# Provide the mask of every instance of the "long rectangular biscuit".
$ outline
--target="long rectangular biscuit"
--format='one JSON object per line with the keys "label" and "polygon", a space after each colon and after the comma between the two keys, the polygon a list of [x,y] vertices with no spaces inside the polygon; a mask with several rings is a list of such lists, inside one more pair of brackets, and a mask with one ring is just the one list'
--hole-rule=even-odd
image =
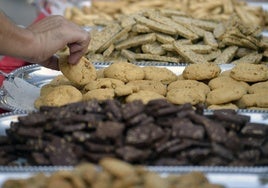
{"label": "long rectangular biscuit", "polygon": [[138,23],[144,24],[145,25],[153,30],[158,31],[162,33],[170,34],[171,35],[175,35],[177,32],[175,28],[174,30],[174,28],[164,24],[148,19],[146,17],[138,15],[134,15],[136,16],[134,17]]}
{"label": "long rectangular biscuit", "polygon": [[126,49],[136,46],[148,43],[153,42],[156,40],[156,36],[155,33],[152,33],[148,34],[144,34],[132,37],[125,40],[117,44],[116,44],[115,48],[118,50],[122,49]]}
{"label": "long rectangular biscuit", "polygon": [[131,30],[132,26],[128,26],[124,28],[119,32],[117,33],[104,43],[97,51],[97,53],[101,53],[105,50],[115,42],[120,39],[120,38],[126,34]]}
{"label": "long rectangular biscuit", "polygon": [[190,49],[189,49],[183,45],[178,42],[174,42],[173,44],[174,44],[175,49],[177,53],[181,56],[188,62],[185,63],[205,63],[207,62],[205,58],[201,55],[194,52]]}
{"label": "long rectangular biscuit", "polygon": [[215,59],[214,63],[219,64],[225,64],[230,63],[233,58],[234,57],[236,52],[237,52],[238,48],[237,46],[230,46],[226,48],[225,48],[223,52]]}
{"label": "long rectangular biscuit", "polygon": [[217,41],[214,36],[211,32],[205,32],[203,40],[204,40],[204,43],[210,46],[215,49],[219,48],[217,47],[219,46]]}
{"label": "long rectangular biscuit", "polygon": [[190,17],[176,16],[172,16],[172,19],[177,21],[179,22],[191,24],[199,27],[209,31],[213,31],[217,26],[218,23],[210,21],[203,20],[199,19],[189,18]]}
{"label": "long rectangular biscuit", "polygon": [[145,54],[144,54],[139,53],[135,54],[135,59],[138,60],[144,60],[157,61],[166,62],[179,63],[181,62],[181,58],[176,57],[160,56],[161,55]]}
{"label": "long rectangular biscuit", "polygon": [[242,63],[247,63],[258,64],[260,63],[263,56],[264,55],[257,53],[259,52],[255,52],[248,54],[235,61],[233,61],[231,62],[235,64]]}
{"label": "long rectangular biscuit", "polygon": [[182,25],[173,21],[173,20],[169,18],[153,12],[149,14],[149,18],[155,21],[159,22],[163,24],[165,24],[176,29],[178,35],[183,36],[183,37],[191,40],[195,40],[199,38],[200,37],[193,32]]}
{"label": "long rectangular biscuit", "polygon": [[91,41],[88,48],[90,53],[94,53],[102,46],[121,30],[121,26],[118,24],[112,24],[106,27],[102,30],[99,32],[95,34],[98,36],[92,37],[91,36]]}

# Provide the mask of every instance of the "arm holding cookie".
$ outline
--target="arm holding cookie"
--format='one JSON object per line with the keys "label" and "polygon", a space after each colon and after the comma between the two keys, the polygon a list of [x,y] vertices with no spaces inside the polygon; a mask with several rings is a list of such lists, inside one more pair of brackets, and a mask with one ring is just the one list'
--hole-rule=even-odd
{"label": "arm holding cookie", "polygon": [[74,64],[78,63],[79,59],[86,53],[88,46],[90,40],[89,33],[85,31],[78,26],[61,16],[50,16],[43,19],[25,28],[21,28],[10,21],[0,9],[0,18],[1,22],[0,33],[0,55],[6,55],[22,59],[28,62],[32,63],[36,63],[46,67],[54,69],[58,69],[58,64],[57,57],[53,55],[59,50],[63,48],[67,45],[70,51],[70,55],[68,61],[69,63]]}

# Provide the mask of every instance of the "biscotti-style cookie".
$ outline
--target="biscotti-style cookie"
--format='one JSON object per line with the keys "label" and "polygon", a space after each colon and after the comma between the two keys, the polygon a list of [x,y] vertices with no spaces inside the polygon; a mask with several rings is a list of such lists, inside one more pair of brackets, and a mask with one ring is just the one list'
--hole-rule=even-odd
{"label": "biscotti-style cookie", "polygon": [[183,76],[185,79],[196,80],[208,80],[216,77],[220,74],[221,70],[219,66],[215,64],[211,63],[200,63],[198,64],[191,64],[185,67],[184,71],[183,72]]}
{"label": "biscotti-style cookie", "polygon": [[207,108],[211,110],[227,109],[230,109],[237,110],[238,108],[235,104],[231,103],[226,103],[228,104],[224,104],[212,105],[208,106]]}
{"label": "biscotti-style cookie", "polygon": [[136,100],[140,100],[145,104],[146,104],[150,101],[156,99],[165,99],[165,97],[164,96],[152,91],[145,90],[141,90],[136,93],[134,93],[126,97],[126,102],[131,102]]}
{"label": "biscotti-style cookie", "polygon": [[210,105],[215,104],[222,104],[229,103],[236,100],[240,99],[241,97],[247,93],[247,91],[243,86],[239,85],[231,85],[224,87],[215,89],[208,93],[207,96],[206,102]]}
{"label": "biscotti-style cookie", "polygon": [[88,93],[83,94],[83,100],[87,101],[88,100],[100,100],[100,101],[108,99],[113,99],[115,95],[114,91],[115,90],[110,88],[107,88],[103,89],[96,89],[86,92]]}
{"label": "biscotti-style cookie", "polygon": [[190,88],[188,89],[194,88],[198,88],[196,89],[201,90],[206,94],[210,92],[210,88],[207,86],[209,85],[207,85],[202,82],[201,82],[194,80],[178,80],[173,82],[168,85],[167,90],[169,91],[173,89],[179,89]]}
{"label": "biscotti-style cookie", "polygon": [[145,75],[145,80],[154,80],[162,82],[164,84],[168,84],[172,82],[177,80],[177,75],[175,73],[168,69],[164,67],[144,66],[143,68]]}
{"label": "biscotti-style cookie", "polygon": [[258,93],[254,94],[247,94],[242,96],[240,100],[237,101],[237,104],[239,108],[257,107],[268,108],[268,100],[267,93]]}
{"label": "biscotti-style cookie", "polygon": [[83,57],[80,60],[77,64],[73,65],[68,63],[68,58],[66,55],[65,57],[61,57],[59,61],[59,66],[60,70],[66,78],[75,84],[82,86],[88,83],[89,81],[94,80],[95,80],[97,76],[95,67],[94,66],[91,62],[89,62],[87,58]]}
{"label": "biscotti-style cookie", "polygon": [[133,80],[143,80],[145,75],[143,70],[142,67],[140,67],[131,63],[125,62],[115,62],[108,67],[104,69],[104,77],[118,79],[126,83]]}
{"label": "biscotti-style cookie", "polygon": [[135,81],[131,81],[126,84],[128,86],[132,86],[133,88],[133,86],[138,88],[138,90],[146,90],[153,91],[162,95],[165,96],[167,91],[166,86],[167,85],[162,84],[162,82],[155,80],[133,80]]}
{"label": "biscotti-style cookie", "polygon": [[167,93],[166,97],[168,101],[174,104],[178,104],[179,105],[187,103],[190,103],[194,105],[200,103],[204,103],[206,98],[206,94],[202,91],[198,89],[194,88],[185,88],[183,89],[173,89],[167,92]]}
{"label": "biscotti-style cookie", "polygon": [[218,88],[227,87],[231,85],[240,85],[244,87],[246,88],[244,89],[248,89],[249,88],[249,84],[243,81],[238,81],[228,76],[221,76],[214,78],[208,82],[208,86],[213,90]]}
{"label": "biscotti-style cookie", "polygon": [[268,80],[268,68],[266,65],[260,64],[240,63],[242,64],[238,64],[233,68],[232,69],[230,73],[230,77],[235,78],[233,79],[238,80],[248,82],[255,82],[264,81]]}
{"label": "biscotti-style cookie", "polygon": [[68,85],[61,85],[53,88],[47,93],[43,95],[42,95],[36,100],[34,105],[38,110],[40,107],[41,106],[61,106],[69,103],[78,102],[82,100],[82,93],[76,88],[72,86]]}
{"label": "biscotti-style cookie", "polygon": [[120,80],[111,78],[99,78],[95,80],[93,80],[89,82],[84,86],[83,91],[85,92],[96,89],[103,89],[108,88],[115,89],[116,87],[124,85],[124,82]]}

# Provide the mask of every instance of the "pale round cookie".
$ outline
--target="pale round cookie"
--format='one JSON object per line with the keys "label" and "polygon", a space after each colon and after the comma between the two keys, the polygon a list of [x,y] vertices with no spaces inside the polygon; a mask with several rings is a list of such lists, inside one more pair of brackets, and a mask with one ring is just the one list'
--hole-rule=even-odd
{"label": "pale round cookie", "polygon": [[153,80],[162,82],[164,84],[168,84],[172,82],[177,80],[177,78],[178,78],[176,74],[170,70],[164,67],[146,66],[144,68],[143,66],[144,73],[145,71],[145,76],[144,80]]}
{"label": "pale round cookie", "polygon": [[255,107],[268,108],[268,100],[267,93],[257,93],[255,94],[247,94],[242,96],[240,100],[237,101],[237,105],[241,108]]}
{"label": "pale round cookie", "polygon": [[222,104],[229,103],[236,100],[240,99],[241,97],[247,93],[247,90],[242,86],[238,85],[230,86],[232,85],[221,88],[218,88],[213,90],[207,94],[207,97],[206,102],[210,105]]}
{"label": "pale round cookie", "polygon": [[211,105],[206,108],[212,110],[226,109],[230,109],[237,110],[238,108],[235,104],[231,103],[227,103],[227,104]]}
{"label": "pale round cookie", "polygon": [[266,91],[268,97],[268,81],[264,81],[266,82],[259,82],[252,85],[248,88],[248,93],[250,93],[250,94],[263,92],[265,93]]}
{"label": "pale round cookie", "polygon": [[221,77],[217,77],[212,79],[208,82],[208,86],[213,90],[218,88],[227,87],[231,85],[240,85],[244,87],[246,88],[244,89],[248,89],[249,88],[249,84],[243,81],[238,81],[228,76],[219,76]]}
{"label": "pale round cookie", "polygon": [[74,65],[68,63],[67,58],[68,57],[61,57],[59,61],[59,67],[64,76],[69,80],[75,84],[82,86],[88,83],[89,81],[94,80],[96,79],[97,75],[96,70],[94,66],[91,62],[89,62],[87,58],[83,57],[80,59],[79,63],[78,63]]}
{"label": "pale round cookie", "polygon": [[115,95],[114,91],[115,90],[110,88],[106,88],[104,89],[97,89],[89,91],[83,95],[83,100],[95,100],[93,99],[101,101],[109,99],[113,99]]}
{"label": "pale round cookie", "polygon": [[198,64],[191,64],[185,67],[185,68],[183,71],[183,76],[185,79],[196,80],[208,80],[216,77],[220,74],[221,70],[219,66],[219,65],[211,63],[200,63]]}
{"label": "pale round cookie", "polygon": [[268,80],[268,67],[265,65],[259,64],[241,63],[242,64],[238,64],[233,68],[231,69],[230,76],[236,80],[248,82],[255,82],[264,81]]}
{"label": "pale round cookie", "polygon": [[165,96],[167,91],[166,86],[167,85],[162,84],[162,82],[155,80],[133,80],[135,81],[131,81],[126,84],[126,85],[133,86],[138,88],[138,90],[146,90],[153,91],[162,95]]}
{"label": "pale round cookie", "polygon": [[121,86],[125,84],[123,81],[117,79],[109,78],[99,78],[95,80],[93,80],[89,82],[84,86],[83,91],[85,92],[96,89],[102,89],[109,88],[114,89],[119,86]]}
{"label": "pale round cookie", "polygon": [[127,82],[134,80],[142,80],[144,77],[144,72],[142,68],[138,66],[131,63],[125,62],[117,62],[110,65],[110,66],[104,69],[104,77],[108,78],[112,78],[120,80],[126,83]]}
{"label": "pale round cookie", "polygon": [[187,88],[191,89],[192,88],[196,88],[196,89],[204,91],[205,95],[206,94],[210,92],[210,88],[207,86],[209,85],[207,85],[202,82],[201,82],[194,80],[178,80],[173,82],[168,85],[167,90],[169,91],[173,89],[182,89]]}
{"label": "pale round cookie", "polygon": [[145,90],[141,90],[136,93],[134,93],[126,97],[126,102],[131,102],[136,100],[140,100],[145,104],[147,104],[149,101],[157,99],[165,99],[165,97],[164,96],[152,91]]}
{"label": "pale round cookie", "polygon": [[49,92],[46,94],[39,97],[37,101],[36,99],[35,106],[36,108],[40,108],[40,106],[60,106],[71,103],[78,102],[82,100],[82,93],[76,88],[72,86],[68,85],[62,85],[54,87],[50,92]]}
{"label": "pale round cookie", "polygon": [[193,105],[200,103],[204,103],[206,98],[206,96],[204,92],[196,89],[197,88],[185,88],[183,89],[173,89],[167,92],[167,93],[166,97],[168,101],[174,104],[179,104],[179,105],[187,103],[191,103]]}

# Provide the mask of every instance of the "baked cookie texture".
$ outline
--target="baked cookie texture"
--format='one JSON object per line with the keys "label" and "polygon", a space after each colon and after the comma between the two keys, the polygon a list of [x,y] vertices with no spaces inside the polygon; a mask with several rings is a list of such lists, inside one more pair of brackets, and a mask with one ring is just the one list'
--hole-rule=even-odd
{"label": "baked cookie texture", "polygon": [[185,79],[196,80],[209,80],[216,77],[220,74],[221,70],[219,66],[217,64],[209,63],[200,63],[198,64],[191,64],[185,67],[184,71],[183,72],[183,76]]}
{"label": "baked cookie texture", "polygon": [[103,73],[105,78],[112,78],[120,80],[126,83],[127,82],[134,80],[140,80],[144,79],[145,74],[142,68],[136,65],[130,63],[124,62],[118,62],[111,64],[109,67],[105,68]]}
{"label": "baked cookie texture", "polygon": [[143,67],[143,68],[145,75],[144,79],[147,80],[153,80],[162,82],[164,84],[168,84],[172,82],[177,80],[177,75],[175,73],[168,69],[163,67],[147,66]]}
{"label": "baked cookie texture", "polygon": [[238,106],[232,103],[228,103],[224,104],[221,104],[209,105],[207,108],[211,110],[215,110],[226,109],[231,109],[235,110],[239,109]]}
{"label": "baked cookie texture", "polygon": [[268,68],[266,65],[260,64],[240,63],[242,64],[238,64],[231,70],[230,75],[230,77],[234,78],[236,80],[248,82],[252,83],[253,82],[257,82],[264,81],[268,80]]}
{"label": "baked cookie texture", "polygon": [[256,107],[267,108],[268,108],[268,97],[267,93],[257,93],[255,94],[247,94],[242,96],[237,102],[237,106],[240,108]]}
{"label": "baked cookie texture", "polygon": [[115,95],[114,91],[115,90],[110,88],[107,88],[103,89],[97,89],[91,90],[84,94],[83,95],[83,100],[100,100],[100,101],[108,99],[113,99]]}
{"label": "baked cookie texture", "polygon": [[204,83],[199,81],[193,80],[178,80],[173,82],[168,85],[167,90],[169,91],[173,89],[188,89],[195,88],[202,91],[206,94],[210,92],[210,88]]}
{"label": "baked cookie texture", "polygon": [[166,98],[162,95],[152,91],[145,90],[141,90],[136,93],[134,93],[126,97],[126,102],[131,102],[136,100],[140,100],[145,104],[147,104],[149,101],[157,99],[164,99]]}
{"label": "baked cookie texture", "polygon": [[120,80],[111,78],[99,78],[95,80],[93,80],[91,81],[86,84],[83,89],[84,92],[90,91],[96,89],[102,89],[109,88],[114,89],[120,86],[124,85],[124,82]]}
{"label": "baked cookie texture", "polygon": [[167,91],[167,86],[163,84],[162,83],[162,82],[155,80],[134,80],[129,82],[125,85],[135,87],[139,88],[137,89],[139,90],[146,90],[153,91],[160,94],[161,95],[165,96]]}
{"label": "baked cookie texture", "polygon": [[186,88],[182,89],[173,89],[167,92],[167,93],[166,97],[168,101],[174,104],[178,104],[178,105],[187,103],[191,103],[193,105],[200,103],[204,103],[206,99],[206,95],[203,91],[196,88]]}
{"label": "baked cookie texture", "polygon": [[37,109],[38,109],[42,106],[61,106],[70,103],[78,102],[82,100],[82,94],[78,89],[73,86],[67,85],[60,85],[52,88],[49,89],[51,89],[49,92],[45,93],[38,98],[35,102],[34,104]]}
{"label": "baked cookie texture", "polygon": [[243,81],[238,81],[228,76],[220,76],[212,79],[208,82],[208,86],[213,90],[214,89],[226,87],[231,86],[240,85],[244,87],[246,89],[250,88],[249,87],[249,84]]}
{"label": "baked cookie texture", "polygon": [[67,56],[64,56],[60,58],[59,62],[59,66],[60,70],[66,78],[68,78],[71,82],[80,86],[83,86],[89,82],[89,81],[94,80],[98,77],[97,76],[96,70],[94,66],[87,58],[83,57],[80,60],[77,64],[73,65],[68,63],[68,61]]}
{"label": "baked cookie texture", "polygon": [[243,86],[237,85],[232,85],[224,87],[215,89],[208,93],[207,97],[206,102],[211,105],[214,104],[220,104],[229,103],[236,100],[240,99],[241,97],[247,93],[247,91]]}

